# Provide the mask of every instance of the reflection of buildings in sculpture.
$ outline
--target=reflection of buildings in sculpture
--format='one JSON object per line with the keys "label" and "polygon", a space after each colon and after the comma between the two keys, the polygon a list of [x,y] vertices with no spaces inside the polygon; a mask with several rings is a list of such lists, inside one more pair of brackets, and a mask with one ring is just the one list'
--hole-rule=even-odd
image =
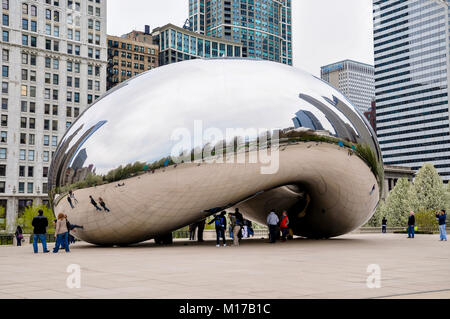
{"label": "reflection of buildings in sculpture", "polygon": [[78,154],[74,161],[71,167],[75,170],[81,169],[84,165],[85,162],[87,158],[87,153],[85,148],[83,148]]}
{"label": "reflection of buildings in sculpture", "polygon": [[[56,179],[60,179],[61,181],[58,186],[63,186],[72,184],[71,181],[76,174],[67,169],[70,165],[71,162],[75,162],[73,159],[80,149],[90,136],[108,122],[106,121],[100,121],[85,132],[78,140],[68,151],[64,150],[59,150],[58,153],[63,155],[57,158],[53,161],[58,169]],[[83,126],[80,126],[69,138],[69,140],[64,144],[66,148],[70,144],[70,140],[74,138],[79,132]],[[64,169],[64,175],[62,173]],[[51,181],[54,181],[53,177]],[[85,154],[87,154],[85,150]]]}
{"label": "reflection of buildings in sculpture", "polygon": [[305,128],[309,128],[313,130],[324,130],[324,129],[320,122],[314,114],[309,111],[304,110],[300,110],[300,111],[296,113],[296,117],[293,119],[295,127],[296,128],[304,127]]}

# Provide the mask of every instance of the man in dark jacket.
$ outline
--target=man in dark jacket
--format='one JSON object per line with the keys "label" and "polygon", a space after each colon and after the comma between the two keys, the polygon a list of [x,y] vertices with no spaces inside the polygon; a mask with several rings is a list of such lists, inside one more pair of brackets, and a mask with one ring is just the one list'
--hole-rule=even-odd
{"label": "man in dark jacket", "polygon": [[226,212],[222,211],[220,215],[215,216],[215,217],[212,221],[208,223],[209,225],[213,223],[215,223],[216,235],[217,236],[216,245],[218,247],[220,247],[220,238],[223,238],[223,246],[226,247],[226,240],[225,236],[226,224],[227,224],[226,219]]}
{"label": "man in dark jacket", "polygon": [[34,226],[33,239],[33,245],[34,253],[38,253],[38,238],[41,242],[43,247],[43,251],[44,253],[48,253],[46,241],[46,229],[48,226],[48,220],[44,215],[43,217],[43,212],[44,211],[40,210],[38,212],[38,216],[34,217],[32,223],[33,228]]}
{"label": "man in dark jacket", "polygon": [[237,230],[233,230],[233,234],[238,237],[239,241],[240,242],[242,238],[242,228],[244,220],[242,213],[238,210],[240,209],[236,207],[234,215],[236,219],[236,227],[238,228]]}
{"label": "man in dark jacket", "polygon": [[438,220],[439,224],[440,236],[440,240],[443,241],[447,241],[446,226],[446,211],[444,210],[441,211],[436,213],[436,217]]}
{"label": "man in dark jacket", "polygon": [[414,213],[412,210],[408,219],[408,238],[414,238],[415,228],[415,218]]}

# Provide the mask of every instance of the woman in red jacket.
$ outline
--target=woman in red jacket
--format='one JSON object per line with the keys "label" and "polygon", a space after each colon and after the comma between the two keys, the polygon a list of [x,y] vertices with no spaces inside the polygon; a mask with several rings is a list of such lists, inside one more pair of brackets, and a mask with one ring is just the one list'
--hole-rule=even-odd
{"label": "woman in red jacket", "polygon": [[281,222],[280,221],[280,226],[282,234],[282,241],[286,241],[286,239],[288,232],[289,219],[285,210],[282,215]]}

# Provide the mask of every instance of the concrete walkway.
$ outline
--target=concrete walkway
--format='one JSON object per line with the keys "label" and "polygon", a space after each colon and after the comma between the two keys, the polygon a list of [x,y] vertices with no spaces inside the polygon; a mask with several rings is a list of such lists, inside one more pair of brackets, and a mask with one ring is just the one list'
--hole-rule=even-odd
{"label": "concrete walkway", "polygon": [[[34,255],[31,246],[20,247],[0,246],[0,299],[9,298],[209,298],[381,298],[450,298],[450,243],[439,241],[439,236],[418,235],[414,240],[407,239],[405,235],[353,234],[326,241],[320,241],[299,239],[290,242],[271,245],[265,241],[253,240],[244,241],[240,247],[216,248],[214,242],[197,243],[177,242],[172,246],[158,247],[150,242],[126,248],[101,248],[83,243],[74,245],[70,254],[64,252]],[[81,266],[81,288],[67,289],[66,280],[69,275],[66,271],[70,263]],[[367,267],[372,264],[380,265],[381,272],[381,288],[368,289],[367,284]]]}

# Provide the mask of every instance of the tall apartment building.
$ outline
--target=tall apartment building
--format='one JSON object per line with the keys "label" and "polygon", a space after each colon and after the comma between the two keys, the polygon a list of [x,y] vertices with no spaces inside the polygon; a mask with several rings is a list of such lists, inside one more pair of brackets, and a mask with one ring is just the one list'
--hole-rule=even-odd
{"label": "tall apartment building", "polygon": [[172,24],[168,24],[161,27],[155,28],[152,33],[153,41],[159,49],[159,65],[164,65],[181,61],[199,58],[232,57],[242,57],[242,52],[243,48],[241,43],[226,40],[214,37],[199,34],[183,28],[178,27]]}
{"label": "tall apartment building", "polygon": [[189,19],[192,31],[197,33],[235,42],[241,42],[243,46],[243,57],[269,60],[291,65],[293,64],[292,40],[292,0],[189,0]]}
{"label": "tall apartment building", "polygon": [[346,60],[321,67],[321,78],[339,90],[363,113],[367,112],[370,108],[371,104],[375,97],[374,67],[370,65],[350,60]]}
{"label": "tall apartment building", "polygon": [[450,77],[449,14],[449,0],[422,0],[418,1],[404,0],[374,0],[374,34],[375,68],[376,110],[377,130],[385,165],[404,166],[417,170],[426,162],[433,163],[445,181],[450,180],[450,142],[448,85]]}
{"label": "tall apartment building", "polygon": [[107,91],[119,83],[129,79],[134,76],[158,66],[158,58],[159,50],[158,46],[153,44],[152,37],[149,33],[142,35],[138,31],[134,31],[129,34],[124,35],[121,37],[112,36],[108,35],[108,58],[107,81]]}
{"label": "tall apartment building", "polygon": [[26,206],[46,204],[48,187],[47,180],[51,160],[56,147],[66,130],[85,108],[106,91],[106,65],[107,61],[106,38],[106,0],[2,0],[2,22],[0,27],[2,35],[1,50],[2,73],[0,79],[2,85],[1,98],[2,102],[0,129],[1,133],[0,154],[0,230],[13,231],[18,214],[22,213]]}

